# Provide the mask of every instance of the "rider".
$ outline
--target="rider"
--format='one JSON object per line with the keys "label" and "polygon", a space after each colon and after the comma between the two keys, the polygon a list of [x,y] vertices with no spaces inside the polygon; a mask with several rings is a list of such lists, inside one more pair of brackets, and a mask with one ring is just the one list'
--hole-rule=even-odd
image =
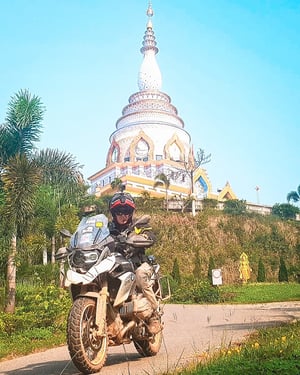
{"label": "rider", "polygon": [[[147,299],[153,310],[153,315],[149,321],[149,329],[151,333],[157,333],[157,331],[161,329],[159,321],[157,317],[158,304],[154,293],[150,283],[150,279],[152,272],[152,268],[147,261],[144,248],[140,248],[130,256],[130,258],[135,267],[136,281],[138,288],[140,288],[143,294]],[[110,224],[110,231],[112,235],[121,234],[130,227],[134,228],[133,214],[136,207],[133,197],[128,193],[121,192],[115,193],[109,203],[109,209],[112,216],[112,221]],[[155,236],[149,227],[143,227],[143,235],[149,240],[155,241]]]}

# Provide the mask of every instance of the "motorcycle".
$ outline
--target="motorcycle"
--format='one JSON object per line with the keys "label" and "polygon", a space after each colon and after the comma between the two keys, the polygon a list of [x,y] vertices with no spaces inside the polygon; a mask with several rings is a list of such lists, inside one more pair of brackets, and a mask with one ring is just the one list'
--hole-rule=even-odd
{"label": "motorcycle", "polygon": [[[133,263],[116,249],[116,242],[121,242],[123,247],[129,251],[143,247],[144,248],[150,247],[153,243],[140,234],[140,229],[130,235],[123,234],[117,239],[110,234],[107,217],[103,213],[90,217],[84,217],[73,235],[66,231],[61,231],[63,235],[70,237],[70,246],[59,249],[55,259],[63,261],[68,259],[68,268],[65,279],[65,286],[70,288],[73,303],[69,313],[67,325],[67,343],[70,356],[74,364],[82,373],[86,374],[99,372],[106,362],[108,349],[109,346],[115,346],[133,342],[138,353],[145,357],[156,355],[159,351],[162,343],[163,316],[162,302],[170,297],[170,288],[166,279],[166,288],[162,288],[162,278],[159,273],[160,267],[153,256],[148,256],[147,261],[152,267],[151,284],[159,305],[156,314],[160,329],[154,333],[149,328],[149,320],[153,313],[152,307],[148,301],[138,289],[135,282],[135,273]],[[147,218],[146,214],[134,224],[136,228],[141,227]],[[168,289],[165,296],[163,289]]]}

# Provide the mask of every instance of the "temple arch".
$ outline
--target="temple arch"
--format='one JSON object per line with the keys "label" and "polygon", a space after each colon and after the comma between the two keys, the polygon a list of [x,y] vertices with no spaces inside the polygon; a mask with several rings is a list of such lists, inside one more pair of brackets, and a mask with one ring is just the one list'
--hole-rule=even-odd
{"label": "temple arch", "polygon": [[154,146],[153,142],[150,137],[149,137],[142,131],[140,131],[138,135],[134,138],[130,146],[130,159],[133,160],[138,161],[142,161],[153,160]]}
{"label": "temple arch", "polygon": [[112,164],[120,162],[120,147],[118,143],[114,140],[112,142],[107,155],[106,166],[110,166]]}
{"label": "temple arch", "polygon": [[166,143],[164,150],[165,154],[165,158],[168,159],[176,161],[184,161],[184,157],[185,153],[184,151],[184,147],[182,143],[179,139],[177,135],[178,134],[174,134],[170,140]]}

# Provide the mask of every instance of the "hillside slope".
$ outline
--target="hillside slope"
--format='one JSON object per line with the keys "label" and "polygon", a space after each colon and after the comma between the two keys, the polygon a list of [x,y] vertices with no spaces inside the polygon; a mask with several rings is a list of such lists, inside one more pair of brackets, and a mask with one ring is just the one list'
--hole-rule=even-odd
{"label": "hillside slope", "polygon": [[209,258],[213,257],[216,268],[222,268],[224,282],[236,282],[239,278],[239,257],[243,251],[248,255],[252,272],[250,281],[256,281],[259,257],[263,261],[266,271],[267,281],[277,281],[280,257],[283,256],[288,270],[291,281],[297,279],[300,272],[300,222],[283,221],[271,216],[266,217],[259,215],[248,214],[242,215],[227,215],[219,211],[209,210],[197,213],[194,218],[189,214],[166,212],[152,214],[151,222],[153,229],[157,235],[158,241],[150,251],[155,255],[161,264],[164,273],[170,273],[173,267],[174,259],[178,259],[181,274],[191,274],[193,270],[197,251],[199,252],[203,276],[207,275]]}

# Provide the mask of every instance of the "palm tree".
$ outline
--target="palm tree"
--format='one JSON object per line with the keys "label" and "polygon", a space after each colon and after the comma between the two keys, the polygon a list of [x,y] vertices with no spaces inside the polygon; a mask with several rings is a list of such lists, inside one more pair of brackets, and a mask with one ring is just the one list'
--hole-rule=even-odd
{"label": "palm tree", "polygon": [[165,190],[166,199],[167,211],[168,209],[168,190],[170,186],[170,181],[167,176],[163,173],[161,173],[155,176],[155,180],[156,180],[153,186],[155,188],[159,186],[164,186]]}
{"label": "palm tree", "polygon": [[118,190],[122,191],[124,190],[122,185],[123,183],[122,179],[120,177],[116,177],[111,183],[111,186],[112,190]]}
{"label": "palm tree", "polygon": [[33,96],[26,90],[21,90],[11,98],[5,123],[0,126],[0,178],[4,194],[4,205],[3,212],[10,232],[11,246],[8,257],[7,272],[7,297],[6,312],[13,313],[15,308],[16,274],[17,239],[25,233],[33,214],[36,195],[39,186],[44,183],[61,188],[64,195],[75,191],[78,185],[82,183],[82,176],[79,170],[80,166],[74,161],[74,157],[56,150],[36,151],[35,144],[39,139],[41,132],[41,125],[45,109],[41,101],[37,96]]}
{"label": "palm tree", "polygon": [[299,202],[300,200],[300,184],[297,189],[297,191],[291,191],[290,194],[289,192],[287,196],[287,200],[289,203],[292,199],[293,202]]}
{"label": "palm tree", "polygon": [[10,251],[8,255],[7,270],[7,296],[8,296],[6,308],[6,312],[14,312],[15,302],[16,278],[16,264],[15,260],[17,253],[17,237],[23,235],[26,231],[27,227],[33,208],[35,190],[39,183],[40,176],[38,175],[36,166],[23,155],[18,155],[11,159],[4,172],[1,177],[4,185],[5,200],[4,211],[4,216],[6,219],[7,224],[10,229],[11,242]]}

